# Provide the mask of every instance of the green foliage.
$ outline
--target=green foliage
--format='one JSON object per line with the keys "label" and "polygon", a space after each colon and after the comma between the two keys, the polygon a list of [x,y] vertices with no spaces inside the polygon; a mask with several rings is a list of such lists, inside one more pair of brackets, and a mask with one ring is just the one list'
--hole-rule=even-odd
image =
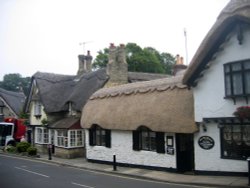
{"label": "green foliage", "polygon": [[45,118],[44,117],[41,121],[42,125],[44,126],[48,125],[49,121]]}
{"label": "green foliage", "polygon": [[93,65],[92,63],[93,68],[97,68],[97,69],[101,68],[106,67],[106,66],[108,62],[108,56],[109,50],[110,49],[106,48],[102,51],[103,50],[98,51],[98,54],[95,60],[94,61]]}
{"label": "green foliage", "polygon": [[37,148],[36,148],[32,146],[31,146],[27,149],[28,155],[33,156],[37,155]]}
{"label": "green foliage", "polygon": [[[143,49],[135,43],[128,43],[126,46],[126,60],[128,64],[128,71],[137,72],[161,73],[167,74],[171,74],[172,70],[172,67],[175,63],[175,58],[169,53],[163,52],[165,53],[160,53],[155,49],[151,47],[147,47]],[[108,62],[108,57],[109,49],[105,48],[103,51],[99,51],[97,56],[95,60],[94,59],[93,67],[96,68],[101,68],[106,67],[106,66]]]}
{"label": "green foliage", "polygon": [[26,142],[21,142],[17,143],[17,147],[16,145],[17,150],[19,153],[26,152],[27,152],[27,149],[31,146],[30,143]]}
{"label": "green foliage", "polygon": [[16,147],[9,145],[7,147],[6,145],[5,151],[9,152],[10,153],[16,153],[17,149]]}
{"label": "green foliage", "polygon": [[27,96],[29,90],[29,86],[32,78],[28,77],[23,78],[20,74],[16,73],[11,73],[13,74],[8,74],[4,75],[3,81],[0,81],[0,87],[7,90],[16,92],[24,90],[23,91],[26,96]]}

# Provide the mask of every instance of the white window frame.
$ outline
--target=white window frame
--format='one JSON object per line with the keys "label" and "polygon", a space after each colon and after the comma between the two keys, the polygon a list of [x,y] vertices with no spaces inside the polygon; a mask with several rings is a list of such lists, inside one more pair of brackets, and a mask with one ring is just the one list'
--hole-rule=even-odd
{"label": "white window frame", "polygon": [[[85,143],[84,142],[84,130],[82,129],[67,130],[63,129],[59,129],[55,130],[55,138],[54,142],[55,146],[65,148],[73,148],[84,147]],[[64,132],[64,136],[63,134]]]}
{"label": "white window frame", "polygon": [[34,105],[34,116],[41,116],[42,114],[42,107],[41,102],[37,101],[36,101]]}
{"label": "white window frame", "polygon": [[83,147],[84,145],[84,131],[82,130],[76,129],[78,130],[71,130],[67,131],[69,132],[68,134],[70,138],[69,139],[69,146],[70,148],[77,147]]}
{"label": "white window frame", "polygon": [[58,130],[54,131],[56,132],[55,139],[56,142],[55,143],[56,146],[59,147],[67,148],[68,146],[68,131],[63,129]]}
{"label": "white window frame", "polygon": [[49,130],[47,128],[43,127],[36,127],[35,130],[35,143],[40,144],[49,144]]}

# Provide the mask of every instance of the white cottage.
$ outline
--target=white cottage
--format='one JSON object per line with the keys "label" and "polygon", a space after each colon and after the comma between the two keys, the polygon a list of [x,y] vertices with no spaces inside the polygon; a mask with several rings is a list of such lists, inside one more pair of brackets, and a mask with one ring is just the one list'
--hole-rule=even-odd
{"label": "white cottage", "polygon": [[249,106],[250,88],[250,0],[231,0],[227,6],[223,10],[215,23],[199,47],[186,72],[182,82],[192,88],[194,96],[194,114],[195,120],[200,126],[200,131],[194,134],[194,150],[195,156],[194,160],[195,164],[195,170],[198,172],[214,173],[245,174],[248,170],[246,158],[250,156],[250,123],[249,118],[237,118],[233,114],[239,106]]}
{"label": "white cottage", "polygon": [[110,163],[113,161],[113,154],[116,154],[118,164],[148,168],[153,168],[172,171],[189,171],[194,169],[193,137],[193,133],[198,131],[197,127],[194,121],[193,97],[192,92],[186,86],[181,83],[183,76],[161,79],[151,81],[126,84],[114,87],[101,89],[92,95],[83,110],[81,121],[81,126],[85,129],[86,141],[86,156],[88,160],[93,162]]}

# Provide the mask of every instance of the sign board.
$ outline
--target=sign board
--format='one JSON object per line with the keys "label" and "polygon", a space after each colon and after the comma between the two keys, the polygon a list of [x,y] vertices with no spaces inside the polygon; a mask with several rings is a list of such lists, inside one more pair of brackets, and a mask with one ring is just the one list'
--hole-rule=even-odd
{"label": "sign board", "polygon": [[213,138],[212,138],[208,136],[203,136],[199,138],[198,143],[201,148],[207,150],[209,150],[213,148],[215,143],[214,142]]}

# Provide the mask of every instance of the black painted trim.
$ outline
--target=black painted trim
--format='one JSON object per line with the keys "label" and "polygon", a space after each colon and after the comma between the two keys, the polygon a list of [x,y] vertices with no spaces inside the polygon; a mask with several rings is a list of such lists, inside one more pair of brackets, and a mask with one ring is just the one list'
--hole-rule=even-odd
{"label": "black painted trim", "polygon": [[[158,167],[154,166],[137,165],[136,164],[122,163],[116,162],[117,166],[124,167],[138,168],[152,170],[162,171],[171,172],[177,172],[177,169],[173,168]],[[101,164],[113,165],[113,162],[109,161],[105,161],[92,159],[87,159],[88,162],[96,163]]]}

